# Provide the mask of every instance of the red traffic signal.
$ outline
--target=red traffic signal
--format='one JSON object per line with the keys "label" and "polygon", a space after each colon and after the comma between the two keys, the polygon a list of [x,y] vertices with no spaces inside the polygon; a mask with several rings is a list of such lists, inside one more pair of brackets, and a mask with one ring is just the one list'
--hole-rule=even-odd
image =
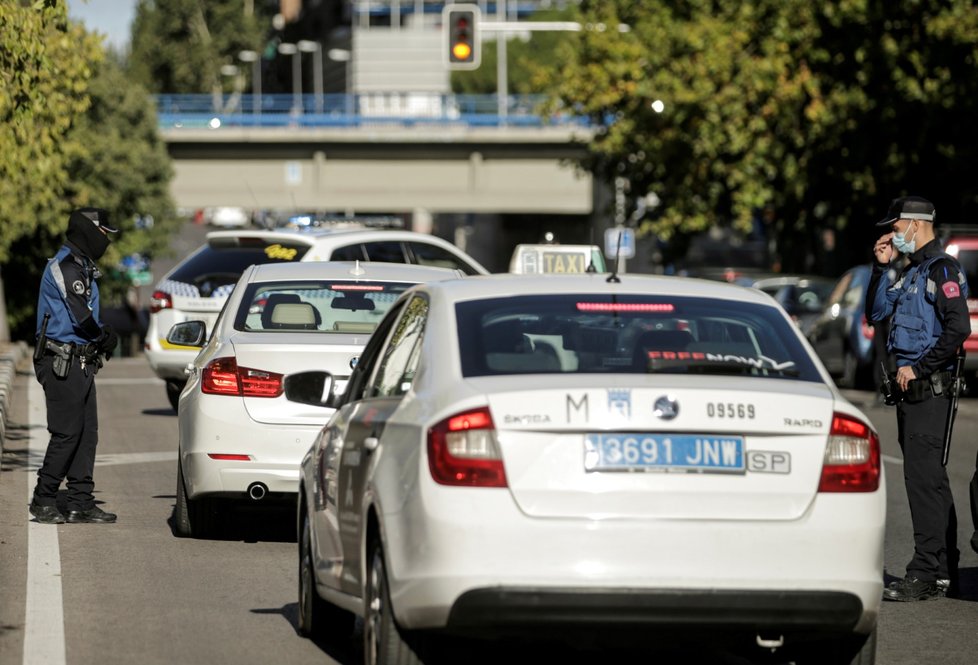
{"label": "red traffic signal", "polygon": [[443,11],[443,26],[445,37],[445,46],[444,51],[446,64],[451,69],[474,69],[479,66],[481,58],[481,45],[478,27],[480,18],[479,6],[466,4],[446,5]]}

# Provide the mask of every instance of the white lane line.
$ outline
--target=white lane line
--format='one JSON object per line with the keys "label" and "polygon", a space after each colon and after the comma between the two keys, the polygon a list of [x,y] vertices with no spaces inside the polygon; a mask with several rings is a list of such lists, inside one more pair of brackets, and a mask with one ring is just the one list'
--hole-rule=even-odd
{"label": "white lane line", "polygon": [[899,465],[903,465],[903,459],[887,455],[882,455],[883,461],[890,463]]}
{"label": "white lane line", "polygon": [[144,385],[157,384],[161,385],[165,383],[162,379],[156,378],[98,378],[98,386],[133,385]]}
{"label": "white lane line", "polygon": [[176,451],[166,451],[162,452],[124,453],[115,453],[100,455],[96,455],[95,466],[110,466],[128,464],[176,461],[178,456]]}
{"label": "white lane line", "polygon": [[[28,521],[28,560],[23,665],[65,665],[66,656],[60,552],[58,536],[58,526]],[[28,500],[32,499],[36,476],[36,471],[43,460],[48,440],[46,425],[46,411],[43,391],[36,379],[29,379],[28,403],[30,430],[28,473]]]}

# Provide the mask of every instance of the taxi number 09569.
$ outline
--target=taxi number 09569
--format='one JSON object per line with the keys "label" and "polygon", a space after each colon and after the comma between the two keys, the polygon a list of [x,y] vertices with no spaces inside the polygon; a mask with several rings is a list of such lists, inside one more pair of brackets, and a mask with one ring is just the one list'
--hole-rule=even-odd
{"label": "taxi number 09569", "polygon": [[710,418],[728,418],[755,419],[755,406],[751,404],[727,402],[707,402],[707,416]]}

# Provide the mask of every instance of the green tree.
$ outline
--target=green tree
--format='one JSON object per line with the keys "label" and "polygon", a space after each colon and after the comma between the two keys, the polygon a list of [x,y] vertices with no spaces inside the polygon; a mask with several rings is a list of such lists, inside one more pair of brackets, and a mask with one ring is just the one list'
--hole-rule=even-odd
{"label": "green tree", "polygon": [[[827,226],[841,230],[845,247],[861,248],[890,198],[909,192],[926,194],[951,216],[975,214],[978,185],[968,173],[978,148],[973,121],[978,90],[978,13],[973,2],[835,0],[816,4],[797,0],[753,0],[746,2],[695,0],[636,3],[625,0],[584,0],[578,20],[588,27],[561,48],[558,68],[541,77],[555,92],[551,110],[587,114],[597,126],[592,155],[581,164],[609,183],[616,175],[626,178],[634,197],[653,191],[663,203],[642,223],[642,231],[666,238],[728,223],[746,232],[769,210],[773,219],[767,231],[776,237],[784,268],[807,269],[817,229]],[[862,260],[861,250],[853,249],[851,260]],[[657,99],[665,105],[661,114],[652,105]]]}
{"label": "green tree", "polygon": [[247,15],[241,0],[169,0],[162,2],[139,0],[132,27],[132,43],[128,66],[130,79],[142,85],[152,93],[211,93],[233,85],[231,81],[221,82],[220,66],[234,63],[238,52],[247,49],[254,50],[260,46],[263,33],[262,23],[255,14]]}
{"label": "green tree", "polygon": [[[91,103],[86,113],[78,118],[66,137],[66,169],[70,175],[62,190],[70,208],[91,205],[105,208],[110,212],[112,221],[120,229],[100,263],[105,275],[100,281],[103,305],[121,305],[129,283],[127,276],[114,269],[122,257],[134,253],[154,255],[167,251],[170,237],[180,223],[169,191],[172,169],[165,145],[158,133],[154,102],[143,89],[128,82],[119,64],[105,60],[97,67],[89,89]],[[35,284],[39,280],[45,257],[53,255],[62,242],[67,216],[65,209],[51,229],[42,230],[18,242],[10,263],[10,273],[18,276],[18,283]],[[11,326],[23,339],[31,336],[36,295],[36,288],[9,292]],[[136,216],[152,215],[154,222],[151,228],[136,228]]]}
{"label": "green tree", "polygon": [[[0,2],[0,155],[0,215],[0,264],[8,281],[17,276],[7,268],[14,244],[39,232],[52,232],[61,224],[68,206],[62,194],[68,178],[67,160],[72,148],[67,136],[75,120],[88,107],[87,84],[102,54],[97,38],[68,22],[64,3],[56,0],[37,2]],[[0,279],[0,340],[9,339],[3,284]]]}

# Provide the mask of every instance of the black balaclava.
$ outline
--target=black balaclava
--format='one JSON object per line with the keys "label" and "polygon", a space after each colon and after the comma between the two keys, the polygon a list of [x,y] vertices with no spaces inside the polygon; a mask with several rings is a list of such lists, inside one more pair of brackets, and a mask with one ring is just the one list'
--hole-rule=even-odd
{"label": "black balaclava", "polygon": [[109,239],[99,228],[93,218],[99,220],[107,226],[109,217],[106,210],[98,208],[80,208],[70,214],[66,236],[67,241],[92,260],[97,260],[103,256],[109,245]]}

